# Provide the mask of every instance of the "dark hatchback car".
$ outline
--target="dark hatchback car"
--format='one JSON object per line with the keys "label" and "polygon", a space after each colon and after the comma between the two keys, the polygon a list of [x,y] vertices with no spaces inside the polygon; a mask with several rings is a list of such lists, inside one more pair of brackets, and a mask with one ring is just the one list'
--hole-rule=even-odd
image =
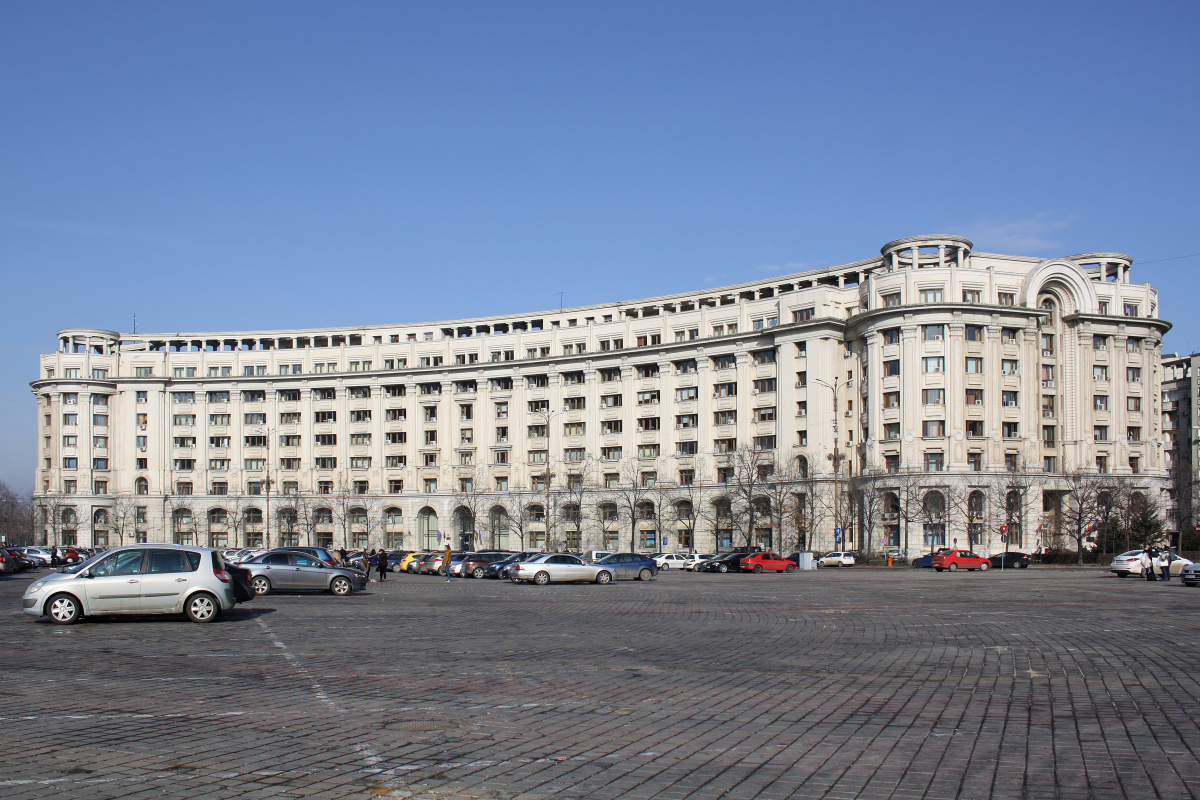
{"label": "dark hatchback car", "polygon": [[1028,554],[1017,552],[1007,552],[994,555],[988,558],[992,568],[1028,568],[1030,564],[1030,558]]}
{"label": "dark hatchback car", "polygon": [[720,555],[713,559],[700,563],[696,568],[697,571],[727,573],[739,571],[741,560],[747,556],[747,553],[735,552]]}
{"label": "dark hatchback car", "polygon": [[597,565],[602,565],[611,570],[614,580],[648,580],[657,575],[658,569],[654,559],[649,556],[633,553],[614,553],[596,562]]}
{"label": "dark hatchback car", "polygon": [[488,567],[493,563],[503,560],[514,554],[507,552],[497,551],[469,553],[464,559],[461,569],[461,575],[465,577],[482,578],[486,576]]}
{"label": "dark hatchback car", "polygon": [[508,570],[511,565],[525,560],[540,553],[536,551],[525,551],[518,553],[505,555],[502,559],[492,562],[485,567],[485,573],[484,577],[489,578],[507,579],[509,577]]}
{"label": "dark hatchback car", "polygon": [[910,562],[911,566],[917,568],[933,568],[933,556],[949,553],[951,549],[945,548],[939,548],[936,552],[913,558]]}

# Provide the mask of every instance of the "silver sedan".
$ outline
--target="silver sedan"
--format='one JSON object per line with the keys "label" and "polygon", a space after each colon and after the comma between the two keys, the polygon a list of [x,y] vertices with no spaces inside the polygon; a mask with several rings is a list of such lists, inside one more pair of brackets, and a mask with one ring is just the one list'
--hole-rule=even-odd
{"label": "silver sedan", "polygon": [[509,577],[512,582],[531,582],[541,586],[554,582],[564,582],[585,581],[606,584],[610,583],[614,577],[611,569],[602,565],[590,564],[573,555],[553,553],[548,553],[535,556],[526,561],[514,563],[509,567]]}
{"label": "silver sedan", "polygon": [[249,583],[256,595],[264,595],[273,590],[304,590],[327,591],[339,596],[348,595],[351,591],[364,589],[367,582],[366,574],[356,569],[331,566],[307,554],[293,551],[273,551],[253,558],[239,565],[250,571]]}

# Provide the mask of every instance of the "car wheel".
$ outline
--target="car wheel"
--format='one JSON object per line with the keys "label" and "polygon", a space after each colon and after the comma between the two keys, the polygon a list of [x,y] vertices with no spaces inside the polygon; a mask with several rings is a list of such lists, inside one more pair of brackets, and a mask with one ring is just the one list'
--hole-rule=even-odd
{"label": "car wheel", "polygon": [[958,566],[956,563],[952,563],[949,567],[949,570],[953,572],[958,570]]}
{"label": "car wheel", "polygon": [[216,619],[220,609],[219,603],[214,596],[205,592],[199,592],[188,599],[185,606],[185,614],[190,621],[198,623],[207,623],[212,622]]}
{"label": "car wheel", "polygon": [[485,570],[481,567],[476,567],[472,572],[472,577],[478,579],[484,578],[485,574]]}
{"label": "car wheel", "polygon": [[349,580],[341,575],[333,579],[330,586],[330,591],[337,596],[344,596],[350,594],[352,590],[352,586]]}
{"label": "car wheel", "polygon": [[670,569],[670,565],[668,562],[664,562],[662,566],[658,568],[661,570],[666,570]]}
{"label": "car wheel", "polygon": [[601,571],[596,575],[595,583],[603,585],[611,583],[612,579],[611,573],[604,571]]}
{"label": "car wheel", "polygon": [[1190,587],[1194,587],[1198,584],[1197,583],[1196,581],[1183,581],[1184,585]]}
{"label": "car wheel", "polygon": [[390,570],[391,572],[396,573],[400,572],[401,571],[398,564],[397,565],[393,565]]}
{"label": "car wheel", "polygon": [[653,573],[648,569],[641,569],[638,575],[638,579],[641,581],[649,581],[653,577]]}
{"label": "car wheel", "polygon": [[510,581],[515,584],[520,582],[519,578],[515,576],[509,575],[511,576],[508,576]]}
{"label": "car wheel", "polygon": [[1023,562],[1025,563],[1018,563],[1017,566],[1022,569],[1030,567],[1028,562]]}
{"label": "car wheel", "polygon": [[762,571],[762,566],[760,565],[754,565],[753,572],[756,574],[760,574]]}
{"label": "car wheel", "polygon": [[796,566],[794,565],[789,565],[785,568],[785,572],[790,573],[794,572],[796,570]]}
{"label": "car wheel", "polygon": [[1130,573],[1128,572],[1118,572],[1116,573],[1117,577],[1122,578],[1128,577]]}
{"label": "car wheel", "polygon": [[544,571],[538,571],[533,578],[534,583],[541,586],[550,583],[550,575]]}
{"label": "car wheel", "polygon": [[986,562],[985,562],[980,565],[979,569],[982,571],[987,571],[990,567],[990,563]]}
{"label": "car wheel", "polygon": [[940,573],[941,572],[943,571],[943,568],[935,568],[935,571]]}
{"label": "car wheel", "polygon": [[717,571],[721,573],[725,573],[728,572],[728,566],[724,564],[722,564],[718,566]]}
{"label": "car wheel", "polygon": [[263,596],[269,593],[271,586],[270,581],[264,576],[255,576],[251,581],[251,586],[256,596]]}
{"label": "car wheel", "polygon": [[80,601],[70,594],[59,594],[50,598],[45,607],[46,613],[54,624],[69,625],[78,621],[82,615]]}

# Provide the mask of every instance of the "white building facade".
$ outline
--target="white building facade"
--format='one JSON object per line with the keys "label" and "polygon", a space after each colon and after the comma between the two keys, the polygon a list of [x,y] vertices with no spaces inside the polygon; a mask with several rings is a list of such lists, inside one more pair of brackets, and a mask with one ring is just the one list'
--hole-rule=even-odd
{"label": "white building facade", "polygon": [[[39,452],[35,487],[46,542],[101,545],[171,540],[225,547],[289,543],[429,548],[450,537],[455,546],[711,550],[751,543],[775,547],[919,550],[961,538],[987,550],[1006,521],[1014,546],[1036,547],[1054,512],[1035,499],[1072,470],[1126,475],[1148,493],[1165,489],[1160,403],[1162,322],[1152,286],[1130,282],[1131,258],[1110,252],[1051,259],[977,253],[962,236],[920,236],[890,242],[876,258],[716,289],[540,313],[354,328],[164,334],[63,329],[56,352],[43,355],[37,381]],[[1015,474],[1023,477],[1020,509],[1005,508]]]}

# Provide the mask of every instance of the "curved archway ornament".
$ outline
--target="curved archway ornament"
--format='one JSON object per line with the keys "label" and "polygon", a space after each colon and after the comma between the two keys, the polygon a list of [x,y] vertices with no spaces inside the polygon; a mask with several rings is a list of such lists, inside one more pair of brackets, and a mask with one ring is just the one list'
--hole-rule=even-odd
{"label": "curved archway ornament", "polygon": [[1079,265],[1067,259],[1060,258],[1044,261],[1028,273],[1022,282],[1019,295],[1019,303],[1027,308],[1039,308],[1038,296],[1046,289],[1058,288],[1064,306],[1060,311],[1065,314],[1076,313],[1097,314],[1099,309],[1099,300],[1092,281]]}

